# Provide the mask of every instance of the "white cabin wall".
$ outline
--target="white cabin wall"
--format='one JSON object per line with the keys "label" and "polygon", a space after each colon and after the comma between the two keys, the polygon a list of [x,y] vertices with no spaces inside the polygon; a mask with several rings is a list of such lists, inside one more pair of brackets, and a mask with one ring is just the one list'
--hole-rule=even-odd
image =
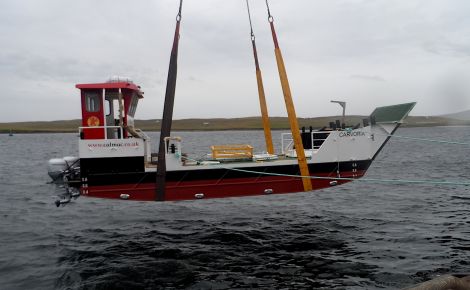
{"label": "white cabin wall", "polygon": [[397,124],[376,124],[378,125],[364,127],[349,131],[332,131],[329,136],[322,145],[318,151],[314,151],[312,158],[309,163],[337,162],[363,160],[371,160],[386,141],[388,137],[393,131],[396,128]]}
{"label": "white cabin wall", "polygon": [[130,138],[128,139],[119,139],[97,140],[79,140],[79,154],[80,158],[90,158],[113,157],[125,157],[144,156],[144,142],[142,139],[134,138]]}

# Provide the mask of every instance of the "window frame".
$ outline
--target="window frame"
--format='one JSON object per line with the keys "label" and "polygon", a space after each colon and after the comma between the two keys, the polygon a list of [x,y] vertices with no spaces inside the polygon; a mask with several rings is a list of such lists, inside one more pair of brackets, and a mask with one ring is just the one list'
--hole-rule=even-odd
{"label": "window frame", "polygon": [[92,113],[100,112],[101,110],[101,95],[95,92],[87,92],[85,95],[85,108],[87,112]]}

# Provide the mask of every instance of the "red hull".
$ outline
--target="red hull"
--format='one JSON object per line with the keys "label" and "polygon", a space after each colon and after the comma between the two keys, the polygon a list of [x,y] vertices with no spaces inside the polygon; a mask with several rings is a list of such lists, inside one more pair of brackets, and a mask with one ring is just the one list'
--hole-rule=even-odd
{"label": "red hull", "polygon": [[[303,186],[300,178],[276,176],[266,176],[258,178],[244,178],[224,180],[175,182],[166,182],[165,201],[190,200],[205,198],[219,198],[249,196],[272,194],[283,194],[303,191]],[[143,183],[139,184],[125,184],[94,186],[83,185],[81,189],[81,194],[85,196],[102,198],[123,199],[145,201],[155,201],[155,183]],[[330,179],[312,179],[313,190],[325,188],[346,183],[351,180],[332,180],[331,176],[326,175],[320,175]],[[358,178],[364,175],[365,171],[359,171],[355,172],[342,172],[342,178]]]}

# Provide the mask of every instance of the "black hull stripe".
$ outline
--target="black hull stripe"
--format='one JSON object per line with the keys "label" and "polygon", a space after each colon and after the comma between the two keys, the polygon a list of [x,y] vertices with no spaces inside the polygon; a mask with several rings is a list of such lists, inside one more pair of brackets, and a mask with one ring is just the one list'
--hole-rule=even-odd
{"label": "black hull stripe", "polygon": [[[265,176],[264,174],[260,174],[249,172],[238,171],[222,168],[210,169],[206,169],[182,171],[167,171],[166,181],[173,182],[185,182],[222,180],[245,178],[255,178]],[[117,171],[115,170],[109,172],[91,173],[85,169],[82,174],[81,178],[87,178],[87,182],[88,186],[106,185],[128,184],[155,183],[156,177],[156,172]],[[242,167],[236,168],[248,171],[254,171],[262,173],[267,173],[293,175],[300,175],[299,167],[295,164],[291,165],[268,166],[256,167]],[[311,175],[325,175],[335,177],[338,170],[338,162],[330,162],[332,163],[309,164],[309,170]],[[358,171],[366,171],[371,164],[371,160],[363,161],[351,161],[339,163],[339,172],[350,172],[355,169]],[[295,177],[286,177],[286,179],[295,179]],[[103,158],[95,161],[103,162]]]}

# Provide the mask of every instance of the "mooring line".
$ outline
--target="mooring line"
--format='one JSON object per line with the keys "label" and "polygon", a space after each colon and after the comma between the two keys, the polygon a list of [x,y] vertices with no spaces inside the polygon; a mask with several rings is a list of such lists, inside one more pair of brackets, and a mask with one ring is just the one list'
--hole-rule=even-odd
{"label": "mooring line", "polygon": [[[265,175],[273,176],[277,176],[299,178],[308,178],[318,180],[344,181],[359,181],[373,183],[384,183],[407,184],[428,184],[437,185],[460,186],[470,186],[470,182],[458,181],[436,180],[416,180],[394,179],[365,178],[360,177],[360,178],[334,177],[308,176],[297,175],[276,173],[262,172],[236,168],[232,168],[223,166],[219,166],[218,168],[235,171],[249,173]],[[201,162],[187,157],[183,157],[189,161]]]}
{"label": "mooring line", "polygon": [[415,180],[393,179],[386,179],[364,178],[356,178],[334,177],[308,176],[295,175],[274,173],[262,172],[233,168],[224,167],[224,169],[243,172],[250,173],[254,173],[267,175],[278,176],[292,177],[299,178],[307,178],[321,180],[321,179],[325,180],[329,180],[336,181],[334,180],[342,181],[340,180],[349,181],[359,181],[375,183],[397,183],[420,184],[447,185],[455,185],[470,186],[470,182],[455,181],[437,180]]}
{"label": "mooring line", "polygon": [[423,138],[406,136],[394,135],[388,134],[372,133],[368,133],[372,135],[377,135],[381,136],[398,138],[414,140],[419,141],[424,141],[437,143],[446,144],[465,145],[470,146],[470,143],[453,141],[449,141],[436,139]]}

